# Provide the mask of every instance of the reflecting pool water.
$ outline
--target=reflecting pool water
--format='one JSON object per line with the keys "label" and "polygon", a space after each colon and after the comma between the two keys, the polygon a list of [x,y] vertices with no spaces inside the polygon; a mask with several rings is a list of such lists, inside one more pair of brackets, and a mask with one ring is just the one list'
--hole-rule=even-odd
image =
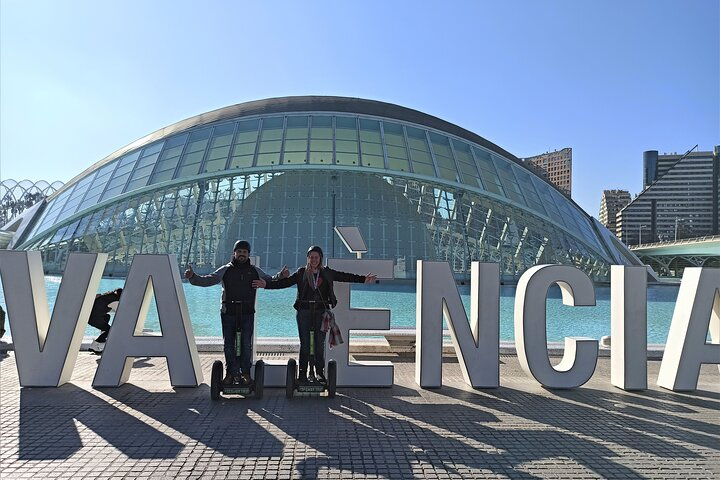
{"label": "reflecting pool water", "polygon": [[[547,341],[562,341],[565,336],[581,336],[599,339],[610,334],[610,288],[606,286],[596,287],[596,307],[572,307],[563,305],[559,288],[550,289],[547,304]],[[391,310],[391,328],[415,327],[416,298],[414,285],[381,283],[374,285],[353,284],[351,290],[351,306],[361,308],[384,308]],[[263,337],[293,337],[297,335],[295,311],[292,307],[296,292],[295,287],[282,290],[263,290],[259,292],[256,319],[257,335]],[[220,285],[204,288],[183,284],[195,336],[221,336],[219,313],[221,290]],[[648,287],[648,344],[665,344],[679,286],[661,285]],[[502,341],[514,341],[513,313],[514,309],[515,287],[506,286],[501,288],[500,311],[500,336]],[[52,310],[62,277],[46,276],[47,299]],[[125,279],[104,278],[101,283],[99,293],[124,286]],[[150,307],[145,327],[160,330],[154,300]],[[470,307],[469,286],[460,286],[459,290],[466,310]],[[87,327],[86,335],[95,336],[99,333],[92,327]],[[4,292],[0,283],[0,302],[5,306]]]}

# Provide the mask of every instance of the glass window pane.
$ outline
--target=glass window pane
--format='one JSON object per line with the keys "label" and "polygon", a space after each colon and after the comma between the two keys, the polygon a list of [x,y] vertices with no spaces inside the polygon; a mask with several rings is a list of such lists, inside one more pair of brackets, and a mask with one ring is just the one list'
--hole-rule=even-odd
{"label": "glass window pane", "polygon": [[207,160],[204,172],[211,172],[220,171],[225,169],[226,161],[226,156],[218,159],[209,159]]}
{"label": "glass window pane", "polygon": [[263,141],[270,140],[282,140],[282,135],[283,117],[274,117],[270,118],[263,119],[261,138]]}
{"label": "glass window pane", "polygon": [[281,147],[281,140],[274,140],[272,141],[261,141],[259,148],[259,153],[264,153],[279,152]]}
{"label": "glass window pane", "polygon": [[208,143],[208,139],[202,139],[197,141],[189,142],[185,152],[192,153],[200,151],[204,151]]}
{"label": "glass window pane", "polygon": [[241,132],[236,133],[235,143],[242,143],[255,142],[258,136],[258,132],[255,130],[251,131]]}
{"label": "glass window pane", "polygon": [[247,143],[243,144],[238,144],[233,147],[233,156],[242,155],[253,155],[255,152],[255,143]]}
{"label": "glass window pane", "polygon": [[311,139],[310,149],[314,151],[333,151],[333,145],[332,140],[323,140]]}
{"label": "glass window pane", "polygon": [[143,151],[142,156],[146,156],[151,155],[155,153],[158,153],[162,148],[164,144],[163,141],[161,141],[154,144],[147,146]]}
{"label": "glass window pane", "polygon": [[232,144],[232,138],[234,133],[235,127],[234,123],[230,123],[228,124],[218,125],[214,128],[212,136],[212,147],[226,146]]}
{"label": "glass window pane", "polygon": [[301,151],[305,152],[307,150],[307,146],[308,142],[306,138],[301,140],[285,140],[285,151],[295,151],[293,152]]}
{"label": "glass window pane", "polygon": [[388,157],[398,158],[403,159],[407,159],[407,151],[405,147],[401,147],[388,145],[387,148],[387,153]]}
{"label": "glass window pane", "polygon": [[427,152],[411,149],[410,152],[413,163],[419,162],[420,163],[432,165],[432,158],[429,152]]}
{"label": "glass window pane", "polygon": [[413,168],[414,172],[419,174],[431,176],[435,177],[435,172],[433,167],[431,165],[420,163],[413,163]]}
{"label": "glass window pane", "polygon": [[385,122],[384,125],[385,141],[387,145],[392,145],[402,147],[404,148],[406,144],[403,131],[402,126],[395,124]]}
{"label": "glass window pane", "polygon": [[232,157],[231,162],[229,167],[230,169],[241,168],[251,167],[252,165],[254,155],[240,155]]}
{"label": "glass window pane", "polygon": [[383,152],[382,149],[382,145],[377,143],[371,143],[363,142],[361,147],[363,154],[378,155],[382,156]]}
{"label": "glass window pane", "polygon": [[308,135],[308,116],[301,116],[299,117],[287,117],[287,124],[286,139],[307,139]]}
{"label": "glass window pane", "polygon": [[336,155],[336,164],[349,165],[357,165],[359,158],[357,153],[347,153],[337,152]]}
{"label": "glass window pane", "polygon": [[171,137],[166,140],[165,146],[165,150],[174,148],[178,146],[183,146],[186,142],[189,134],[182,134]]}
{"label": "glass window pane", "polygon": [[363,166],[374,168],[384,168],[384,160],[382,156],[372,155],[362,152],[362,162]]}
{"label": "glass window pane", "polygon": [[429,152],[429,148],[427,142],[424,131],[417,128],[411,127],[406,127],[407,134],[408,138],[408,144],[411,149]]}
{"label": "glass window pane", "polygon": [[365,119],[360,119],[360,139],[365,142],[371,142],[380,143],[381,141],[380,130],[378,121]]}
{"label": "glass window pane", "polygon": [[305,151],[299,152],[289,152],[285,151],[283,158],[283,164],[301,164],[306,162],[306,156],[307,156]]}
{"label": "glass window pane", "polygon": [[388,165],[389,169],[393,170],[402,171],[410,171],[409,162],[406,160],[396,158],[392,158],[388,157]]}
{"label": "glass window pane", "polygon": [[340,140],[336,140],[336,152],[358,153],[358,142],[356,141]]}
{"label": "glass window pane", "polygon": [[332,151],[327,152],[321,151],[311,151],[309,154],[309,163],[314,164],[332,164]]}
{"label": "glass window pane", "polygon": [[452,153],[450,149],[449,141],[447,137],[439,135],[433,132],[430,132],[430,137],[433,147],[433,151],[437,157],[438,155],[452,158]]}
{"label": "glass window pane", "polygon": [[155,173],[152,180],[152,184],[160,183],[172,179],[174,173],[174,169],[164,171],[156,172]]}
{"label": "glass window pane", "polygon": [[453,169],[439,168],[438,170],[441,178],[456,182],[457,180],[457,174],[455,170]]}
{"label": "glass window pane", "polygon": [[336,117],[336,139],[341,140],[357,140],[357,122],[356,118],[342,117]]}
{"label": "glass window pane", "polygon": [[279,151],[274,153],[259,153],[257,159],[257,165],[260,166],[274,165],[279,164],[279,160],[280,156]]}
{"label": "glass window pane", "polygon": [[229,154],[230,150],[230,146],[228,145],[211,149],[208,155],[208,160],[226,159]]}

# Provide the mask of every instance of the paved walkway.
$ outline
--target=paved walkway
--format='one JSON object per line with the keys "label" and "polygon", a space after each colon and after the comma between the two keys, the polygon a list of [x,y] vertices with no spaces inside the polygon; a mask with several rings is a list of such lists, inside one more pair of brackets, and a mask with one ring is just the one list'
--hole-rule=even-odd
{"label": "paved walkway", "polygon": [[[98,358],[82,351],[71,382],[59,388],[20,388],[13,353],[0,360],[0,478],[35,478],[486,478],[720,478],[720,375],[716,366],[703,366],[698,391],[686,395],[670,392],[654,386],[660,362],[649,361],[650,390],[628,394],[609,383],[609,358],[600,359],[594,378],[582,388],[566,391],[544,390],[522,372],[515,356],[502,356],[501,388],[475,391],[464,385],[458,364],[451,359],[444,364],[444,388],[424,391],[414,383],[414,358],[395,358],[395,387],[384,389],[340,389],[336,398],[298,398],[286,401],[283,389],[266,389],[264,399],[229,399],[212,403],[208,387],[171,389],[163,359],[137,359],[129,383],[119,388],[94,389],[90,386]],[[218,354],[201,354],[205,378]]]}

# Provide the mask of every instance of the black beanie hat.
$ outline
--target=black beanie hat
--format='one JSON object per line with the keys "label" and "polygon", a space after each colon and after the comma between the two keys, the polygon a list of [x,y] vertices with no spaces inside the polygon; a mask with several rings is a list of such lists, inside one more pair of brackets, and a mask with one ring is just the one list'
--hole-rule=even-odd
{"label": "black beanie hat", "polygon": [[311,252],[317,252],[320,256],[322,259],[324,256],[323,252],[321,248],[322,247],[316,246],[318,245],[313,245],[308,249],[307,254],[308,258]]}
{"label": "black beanie hat", "polygon": [[239,249],[244,249],[248,251],[250,253],[251,249],[250,243],[244,240],[240,240],[235,243],[235,244],[233,248],[233,252]]}

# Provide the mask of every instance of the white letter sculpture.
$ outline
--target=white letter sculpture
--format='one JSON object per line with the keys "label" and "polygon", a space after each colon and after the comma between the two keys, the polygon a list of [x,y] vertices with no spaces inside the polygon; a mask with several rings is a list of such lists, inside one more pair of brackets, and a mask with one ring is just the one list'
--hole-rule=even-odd
{"label": "white letter sculpture", "polygon": [[0,268],[15,351],[20,385],[24,387],[56,387],[69,381],[78,355],[84,332],[101,278],[107,254],[71,253],[68,259],[51,318],[49,312],[40,251],[12,251],[0,250]]}
{"label": "white letter sculpture", "polygon": [[647,267],[642,266],[630,267],[615,265],[611,267],[611,384],[625,390],[642,390],[647,388]]}
{"label": "white letter sculpture", "polygon": [[419,260],[417,264],[416,355],[416,382],[423,388],[436,388],[442,386],[442,321],[444,317],[448,324],[456,353],[465,381],[474,388],[495,388],[499,386],[499,264],[472,262],[471,293],[471,319],[469,323],[448,262],[430,262]]}
{"label": "white letter sculpture", "polygon": [[[684,271],[659,373],[657,383],[661,387],[675,391],[696,390],[701,363],[720,364],[720,269],[712,268],[690,267]],[[705,343],[709,328],[712,344]]]}
{"label": "white letter sculpture", "polygon": [[[386,330],[390,328],[390,310],[384,309],[368,309],[350,308],[350,284],[341,282],[335,282],[333,287],[338,303],[334,310],[344,343],[334,347],[326,353],[327,359],[337,359],[337,385],[345,387],[389,387],[393,385],[394,368],[392,363],[387,361],[349,361],[350,330],[357,330],[371,329]],[[328,266],[336,270],[363,275],[372,273],[381,278],[393,278],[393,262],[380,260],[353,260],[329,259]]]}
{"label": "white letter sculpture", "polygon": [[590,379],[596,367],[598,351],[598,341],[593,339],[577,337],[565,337],[565,351],[562,359],[555,369],[551,364],[547,353],[546,310],[547,289],[555,283],[561,288],[564,305],[578,306],[595,306],[595,296],[592,282],[587,275],[575,267],[560,265],[540,265],[528,269],[521,277],[517,285],[514,314],[515,338],[518,359],[523,369],[544,386],[550,388],[574,388],[582,385]]}
{"label": "white letter sculpture", "polygon": [[[134,257],[106,345],[93,382],[93,387],[117,386],[127,382],[135,357],[149,356],[154,357],[166,357],[172,386],[198,386],[202,381],[202,371],[175,255],[134,255]],[[141,335],[154,290],[162,336]]]}

